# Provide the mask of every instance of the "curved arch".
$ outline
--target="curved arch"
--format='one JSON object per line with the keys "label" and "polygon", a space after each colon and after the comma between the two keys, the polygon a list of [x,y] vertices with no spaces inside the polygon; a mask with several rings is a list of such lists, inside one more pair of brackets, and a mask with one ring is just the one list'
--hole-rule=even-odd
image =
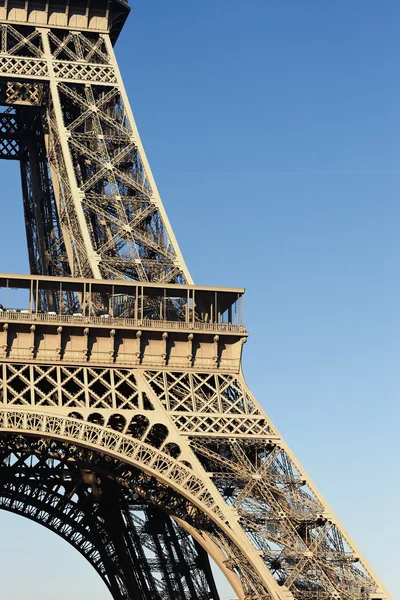
{"label": "curved arch", "polygon": [[95,451],[99,451],[112,457],[125,462],[151,475],[184,496],[219,525],[225,527],[224,516],[212,495],[207,489],[203,481],[186,465],[171,456],[136,438],[131,437],[106,427],[62,415],[56,415],[31,409],[27,410],[20,407],[0,408],[0,432],[23,432],[27,434],[45,436],[53,439],[75,443]]}
{"label": "curved arch", "polygon": [[89,421],[88,422],[100,425],[104,425],[104,416],[97,412],[94,412],[89,414],[87,420]]}
{"label": "curved arch", "polygon": [[125,416],[119,413],[113,413],[109,418],[107,422],[107,427],[115,431],[121,432],[125,429],[127,424]]}
{"label": "curved arch", "polygon": [[[213,579],[209,577],[208,559],[204,562],[205,551],[200,552],[188,534],[184,534],[178,524],[171,526],[172,519],[157,506],[151,506],[147,500],[136,495],[116,481],[112,483],[112,490],[107,482],[111,477],[111,465],[107,465],[103,455],[81,450],[64,442],[60,444],[53,442],[46,446],[41,439],[32,436],[6,435],[0,440],[0,464],[3,468],[3,475],[0,487],[0,508],[25,517],[44,526],[64,539],[82,554],[101,576],[115,600],[130,600],[136,588],[129,581],[133,579],[139,583],[135,597],[161,599],[167,591],[164,587],[175,583],[178,588],[182,577],[188,582],[190,595],[199,599],[218,598],[213,593]],[[111,504],[115,504],[118,515],[121,508],[121,502],[125,503],[124,517],[120,521],[125,523],[125,535],[130,535],[133,543],[122,548],[114,533],[115,521],[106,523]],[[172,554],[164,552],[168,542],[163,533],[163,526],[166,532],[171,529],[185,538],[183,557],[186,563],[186,576],[178,560],[174,565],[175,549]],[[149,526],[155,522],[161,522],[162,528],[154,533],[162,543],[150,545],[143,534],[149,531]],[[151,563],[142,548],[142,544],[154,554]],[[169,570],[167,578],[161,571],[160,565],[165,564]],[[101,486],[101,493],[91,489],[95,481]],[[65,493],[59,493],[58,488],[64,488],[59,482],[71,481],[65,485]],[[131,518],[135,508],[143,517]],[[88,470],[89,462],[97,470],[90,474]],[[175,595],[183,600],[189,596],[183,595],[183,587],[180,594]],[[60,460],[55,460],[54,455],[58,452],[64,457]],[[106,467],[110,467],[110,476],[104,475]],[[158,566],[159,576],[152,577]],[[160,586],[160,596],[154,594]],[[31,458],[37,459],[33,467]],[[37,460],[38,452],[42,454]],[[151,509],[151,520],[148,514]],[[142,577],[145,572],[147,579]]]}
{"label": "curved arch", "polygon": [[[110,583],[107,577],[107,572],[100,560],[99,561],[93,560],[95,554],[98,550],[88,540],[83,546],[80,542],[85,539],[84,530],[68,516],[67,502],[60,511],[60,519],[56,521],[50,519],[52,514],[48,511],[45,503],[40,498],[36,501],[29,496],[29,502],[26,495],[15,493],[15,489],[12,494],[0,494],[0,509],[23,517],[43,526],[60,537],[68,543],[82,555],[91,565],[97,571],[111,592]],[[42,512],[42,517],[40,520],[32,510],[25,510],[28,509],[36,509]],[[78,535],[74,537],[68,535],[73,529]],[[48,516],[48,522],[43,516],[43,512]],[[66,522],[70,527],[66,531],[65,524]],[[58,496],[55,494],[52,497],[53,500]],[[17,503],[10,504],[16,499]]]}
{"label": "curved arch", "polygon": [[83,590],[90,590],[86,596],[114,600],[111,590],[97,569],[87,559],[77,545],[72,544],[59,533],[55,532],[45,524],[15,510],[0,507],[0,542],[5,551],[2,556],[2,598],[49,598],[73,598],[80,595]]}
{"label": "curved arch", "polygon": [[143,435],[150,426],[150,422],[147,417],[137,412],[130,420],[125,433],[130,436],[138,439],[142,439]]}
{"label": "curved arch", "polygon": [[[266,594],[273,600],[278,600],[279,596],[274,591],[274,587],[267,587],[267,581],[272,578],[259,554],[255,555],[249,549],[250,543],[238,529],[234,530],[229,526],[226,511],[219,506],[216,495],[207,486],[208,481],[204,480],[186,461],[178,460],[144,442],[103,426],[61,415],[38,411],[34,408],[8,407],[0,409],[0,432],[24,433],[33,436],[38,436],[70,443],[95,452],[99,452],[111,458],[136,469],[150,477],[166,488],[160,495],[164,495],[163,503],[171,501],[168,490],[173,490],[180,499],[173,501],[172,510],[186,502],[184,518],[189,519],[197,518],[203,528],[216,528],[219,532],[215,537],[215,543],[224,549],[225,557],[236,571],[243,587],[243,594],[248,593]],[[143,493],[147,495],[148,481],[144,486]]]}
{"label": "curved arch", "polygon": [[166,443],[163,449],[167,454],[172,456],[172,457],[177,459],[180,455],[181,453],[181,449],[178,444],[177,444],[173,442]]}
{"label": "curved arch", "polygon": [[163,424],[155,423],[147,434],[145,441],[147,443],[153,447],[157,448],[161,448],[166,440],[168,436],[169,432],[167,427]]}

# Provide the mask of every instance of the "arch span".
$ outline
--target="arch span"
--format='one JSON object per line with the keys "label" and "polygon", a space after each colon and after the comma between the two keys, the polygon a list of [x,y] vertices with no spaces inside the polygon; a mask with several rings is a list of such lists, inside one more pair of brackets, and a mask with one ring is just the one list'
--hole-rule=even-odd
{"label": "arch span", "polygon": [[0,433],[25,433],[32,436],[38,436],[78,444],[83,447],[96,451],[135,467],[155,478],[165,485],[176,491],[203,511],[220,526],[224,526],[224,516],[216,501],[199,476],[186,464],[147,443],[119,432],[100,425],[60,414],[56,415],[33,408],[28,410],[20,407],[8,407],[0,410]]}
{"label": "arch span", "polygon": [[[259,594],[267,598],[271,597],[256,568],[247,558],[246,553],[234,537],[238,534],[230,529],[222,511],[199,475],[194,471],[192,466],[140,440],[98,424],[64,415],[56,415],[34,408],[8,407],[0,410],[0,435],[21,435],[40,439],[42,444],[54,442],[59,443],[66,443],[73,448],[82,448],[92,457],[96,454],[100,454],[113,470],[114,475],[122,481],[127,480],[134,474],[134,489],[152,504],[160,506],[174,517],[177,517],[190,533],[190,529],[201,532],[195,538],[208,555],[213,557],[224,574],[230,571],[228,578],[240,598],[255,590]],[[119,464],[119,471],[116,475],[115,464]],[[127,487],[133,485],[132,480]]]}
{"label": "arch span", "polygon": [[8,434],[0,436],[0,508],[25,517],[44,526],[64,539],[83,555],[102,578],[115,600],[128,600],[134,597],[159,600],[167,595],[185,600],[195,597],[201,600],[218,600],[218,593],[214,584],[207,554],[197,542],[164,511],[128,485],[126,465],[120,464],[117,470],[102,454],[70,443],[33,436]]}

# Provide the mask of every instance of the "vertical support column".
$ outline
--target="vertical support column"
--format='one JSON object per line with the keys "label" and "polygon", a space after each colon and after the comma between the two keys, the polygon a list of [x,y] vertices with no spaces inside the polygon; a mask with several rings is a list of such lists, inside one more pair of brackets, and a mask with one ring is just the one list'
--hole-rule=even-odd
{"label": "vertical support column", "polygon": [[8,323],[4,323],[2,337],[3,339],[1,347],[2,351],[2,355],[1,353],[2,358],[6,358],[7,357],[8,349],[8,333],[9,325]]}
{"label": "vertical support column", "polygon": [[219,364],[219,335],[215,335],[213,339],[213,360],[215,368],[218,368]]}
{"label": "vertical support column", "polygon": [[36,325],[32,324],[30,328],[31,337],[31,341],[30,350],[31,358],[33,359],[35,355],[35,339]]}
{"label": "vertical support column", "polygon": [[62,407],[63,402],[62,395],[62,380],[61,369],[59,365],[57,365],[56,368],[56,373],[57,389],[58,407]]}
{"label": "vertical support column", "polygon": [[37,315],[39,311],[40,307],[39,306],[39,280],[36,280],[35,299],[35,314]]}
{"label": "vertical support column", "polygon": [[141,323],[141,325],[144,317],[144,289],[143,285],[139,288],[141,289],[140,298],[140,304],[139,319]]}
{"label": "vertical support column", "polygon": [[110,348],[109,352],[110,356],[110,361],[113,362],[115,361],[115,337],[116,333],[115,329],[111,329],[110,332]]}
{"label": "vertical support column", "polygon": [[220,386],[219,377],[216,373],[214,376],[214,383],[217,395],[218,401],[218,408],[220,413],[223,414],[224,411],[223,406],[222,400]]}
{"label": "vertical support column", "polygon": [[[45,59],[47,60],[50,83],[49,81],[51,99],[54,108],[54,112],[65,165],[72,197],[72,201],[80,229],[80,234],[82,238],[86,255],[94,278],[101,279],[102,277],[99,266],[100,258],[93,248],[82,206],[82,201],[83,193],[79,188],[77,182],[68,142],[68,137],[69,133],[65,128],[58,87],[53,66],[53,60],[48,35],[48,30],[42,29],[42,37]],[[80,275],[90,275],[85,272]],[[73,235],[73,231],[69,233]]]}
{"label": "vertical support column", "polygon": [[34,367],[33,365],[29,365],[29,371],[30,389],[30,393],[31,405],[34,406],[35,404],[35,394],[34,375]]}
{"label": "vertical support column", "polygon": [[188,336],[188,355],[187,353],[188,366],[189,368],[192,367],[193,363],[193,341],[194,337],[193,333],[190,333]]}
{"label": "vertical support column", "polygon": [[84,337],[84,347],[83,352],[84,360],[88,361],[89,357],[89,336],[90,332],[89,328],[86,327],[83,331]]}
{"label": "vertical support column", "polygon": [[171,410],[171,405],[169,397],[167,373],[165,371],[162,373],[163,379],[164,388],[165,396],[166,410],[169,411]]}
{"label": "vertical support column", "polygon": [[90,396],[89,392],[88,377],[87,369],[83,368],[82,370],[82,374],[84,386],[85,402],[85,407],[87,408],[91,408]]}
{"label": "vertical support column", "polygon": [[61,360],[62,356],[62,349],[63,351],[62,342],[62,335],[63,329],[60,325],[57,329],[57,339],[58,343],[57,348],[57,356],[58,360]]}
{"label": "vertical support column", "polygon": [[135,355],[136,359],[135,363],[138,365],[141,361],[141,344],[142,332],[143,331],[139,330],[136,333],[136,339],[135,343],[136,347]]}
{"label": "vertical support column", "polygon": [[7,403],[7,366],[4,362],[1,366],[2,372],[2,392],[3,390],[2,399],[2,404],[6,405]]}
{"label": "vertical support column", "polygon": [[[109,371],[110,373],[111,397],[112,395],[112,406],[115,411],[117,407],[116,397],[115,380],[115,378],[114,369],[111,368]],[[114,339],[115,339],[113,336],[113,346],[114,344]],[[115,337],[115,330],[111,330],[114,331],[114,335]]]}
{"label": "vertical support column", "polygon": [[[23,198],[30,267],[32,273],[40,273],[51,276],[49,239],[54,233],[53,228],[46,224],[45,209],[51,214],[51,201],[49,195],[49,187],[46,170],[43,163],[45,159],[42,143],[42,135],[39,131],[40,117],[38,112],[20,107],[16,112],[16,116],[20,141],[20,167]],[[50,310],[53,310],[53,299],[50,293],[47,298]]]}
{"label": "vertical support column", "polygon": [[134,314],[135,323],[137,323],[139,317],[138,316],[139,295],[139,293],[138,295],[139,290],[138,286],[136,286],[135,295]]}
{"label": "vertical support column", "polygon": [[167,355],[168,357],[167,349],[167,345],[168,333],[166,332],[165,331],[162,335],[162,341],[161,346],[162,344],[161,352],[162,364],[165,366],[167,363]]}
{"label": "vertical support column", "polygon": [[29,305],[29,310],[30,314],[32,314],[33,296],[33,280],[31,280],[30,284],[30,288]]}
{"label": "vertical support column", "polygon": [[189,373],[188,377],[189,377],[190,386],[192,403],[192,411],[194,412],[198,412],[197,404],[196,401],[197,399],[196,394],[194,388],[193,377],[192,373]]}

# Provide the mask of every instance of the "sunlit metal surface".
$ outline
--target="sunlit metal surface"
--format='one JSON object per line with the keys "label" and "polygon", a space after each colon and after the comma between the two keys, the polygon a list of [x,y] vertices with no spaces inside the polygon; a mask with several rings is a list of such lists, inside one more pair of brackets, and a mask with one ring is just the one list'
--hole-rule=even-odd
{"label": "sunlit metal surface", "polygon": [[247,338],[243,313],[243,289],[194,287],[167,217],[142,146],[112,47],[130,10],[126,0],[4,1],[0,3],[0,158],[20,161],[31,276],[0,274],[0,507],[37,521],[69,541],[97,569],[115,599],[219,599],[207,556],[216,562],[241,600],[391,600],[389,595],[247,387],[241,368],[242,347]]}

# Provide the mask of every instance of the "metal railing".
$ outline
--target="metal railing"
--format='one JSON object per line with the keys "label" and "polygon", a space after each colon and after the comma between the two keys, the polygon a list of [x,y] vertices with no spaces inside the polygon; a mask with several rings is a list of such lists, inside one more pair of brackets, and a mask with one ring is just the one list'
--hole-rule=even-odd
{"label": "metal railing", "polygon": [[33,311],[28,311],[12,309],[0,310],[0,320],[15,321],[29,321],[49,323],[64,323],[94,325],[106,325],[125,328],[140,328],[166,330],[196,330],[222,332],[243,333],[247,332],[245,326],[241,324],[223,323],[207,323],[199,321],[192,322],[145,319],[138,319],[123,317],[113,317],[109,315],[99,316],[72,315],[44,313],[37,313]]}

